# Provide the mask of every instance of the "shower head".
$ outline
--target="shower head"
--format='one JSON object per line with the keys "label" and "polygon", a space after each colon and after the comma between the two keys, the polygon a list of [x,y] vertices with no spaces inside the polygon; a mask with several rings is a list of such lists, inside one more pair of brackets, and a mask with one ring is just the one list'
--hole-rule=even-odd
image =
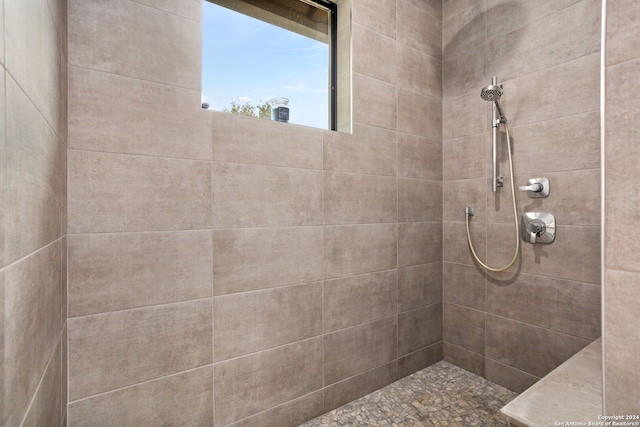
{"label": "shower head", "polygon": [[481,92],[481,99],[488,101],[498,101],[503,93],[503,89],[497,85],[492,84],[483,88]]}
{"label": "shower head", "polygon": [[495,84],[491,84],[483,88],[480,95],[483,100],[489,101],[493,103],[499,115],[500,122],[506,122],[506,118],[503,113],[498,102],[503,93],[503,89],[499,85]]}

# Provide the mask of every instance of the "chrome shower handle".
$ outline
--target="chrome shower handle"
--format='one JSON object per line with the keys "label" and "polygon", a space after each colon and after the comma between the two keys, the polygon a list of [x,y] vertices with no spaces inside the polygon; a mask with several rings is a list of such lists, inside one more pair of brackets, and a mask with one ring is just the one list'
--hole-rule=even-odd
{"label": "chrome shower handle", "polygon": [[539,192],[543,191],[544,186],[539,183],[535,183],[530,185],[524,186],[519,186],[519,191],[531,191],[535,193],[539,193]]}

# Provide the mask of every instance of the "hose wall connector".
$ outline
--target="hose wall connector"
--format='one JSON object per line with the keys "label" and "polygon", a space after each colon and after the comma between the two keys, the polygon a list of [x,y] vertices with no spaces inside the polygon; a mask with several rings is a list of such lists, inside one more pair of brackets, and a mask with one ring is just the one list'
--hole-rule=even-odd
{"label": "hose wall connector", "polygon": [[475,213],[475,208],[472,206],[466,206],[465,209],[465,217],[473,216]]}

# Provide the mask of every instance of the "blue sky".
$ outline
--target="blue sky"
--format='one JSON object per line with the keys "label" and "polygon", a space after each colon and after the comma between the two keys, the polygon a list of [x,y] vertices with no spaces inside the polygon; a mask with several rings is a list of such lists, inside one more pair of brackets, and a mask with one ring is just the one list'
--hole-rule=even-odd
{"label": "blue sky", "polygon": [[289,97],[290,118],[289,122],[326,129],[328,125],[328,45],[210,3],[204,0],[203,11],[203,80],[202,85],[203,99],[210,103],[211,109],[220,110],[228,108],[233,99],[247,100],[253,104],[276,97]]}

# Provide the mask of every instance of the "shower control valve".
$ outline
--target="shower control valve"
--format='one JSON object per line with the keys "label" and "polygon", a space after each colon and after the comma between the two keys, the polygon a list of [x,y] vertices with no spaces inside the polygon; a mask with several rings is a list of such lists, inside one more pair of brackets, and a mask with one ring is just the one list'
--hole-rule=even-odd
{"label": "shower control valve", "polygon": [[545,198],[549,196],[550,188],[549,180],[546,178],[533,178],[528,180],[529,185],[525,186],[519,186],[519,191],[527,191],[528,198]]}
{"label": "shower control valve", "polygon": [[521,237],[523,241],[533,244],[538,243],[546,244],[551,243],[555,240],[556,226],[555,221],[555,217],[553,214],[540,212],[527,212],[522,215],[520,227]]}

